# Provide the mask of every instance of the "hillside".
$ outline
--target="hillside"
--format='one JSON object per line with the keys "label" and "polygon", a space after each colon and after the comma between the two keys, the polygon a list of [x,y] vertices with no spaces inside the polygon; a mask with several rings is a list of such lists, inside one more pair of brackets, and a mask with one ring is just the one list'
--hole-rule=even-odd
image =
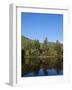
{"label": "hillside", "polygon": [[30,45],[29,44],[31,45],[34,41],[35,40],[32,40],[26,37],[22,36],[21,39],[21,44],[22,48],[25,48]]}

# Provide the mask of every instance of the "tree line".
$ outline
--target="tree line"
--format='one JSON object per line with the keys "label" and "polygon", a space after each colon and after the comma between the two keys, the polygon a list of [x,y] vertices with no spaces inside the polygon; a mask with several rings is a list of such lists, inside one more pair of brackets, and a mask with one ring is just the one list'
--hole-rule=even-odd
{"label": "tree line", "polygon": [[[22,48],[22,58],[23,62],[24,62],[23,58],[30,57],[36,57],[37,58],[39,56],[53,56],[57,58],[62,57],[63,57],[63,46],[58,40],[54,43],[49,44],[48,39],[47,37],[45,38],[43,43],[40,43],[39,40],[33,40],[33,42],[28,42],[26,46]],[[25,42],[24,41],[24,43],[25,43]]]}

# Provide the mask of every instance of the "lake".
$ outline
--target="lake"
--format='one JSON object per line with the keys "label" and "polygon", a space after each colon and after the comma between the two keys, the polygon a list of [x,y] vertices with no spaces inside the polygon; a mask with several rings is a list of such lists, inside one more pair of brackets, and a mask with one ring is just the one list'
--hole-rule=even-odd
{"label": "lake", "polygon": [[23,63],[22,64],[22,77],[26,77],[39,76],[52,76],[59,75],[63,75],[63,60],[61,59],[57,59],[53,57],[52,58],[50,57],[42,58],[38,58],[34,57],[36,58],[27,58],[23,59],[27,62]]}
{"label": "lake", "polygon": [[28,77],[37,76],[52,76],[59,75],[63,75],[63,70],[60,70],[59,73],[60,74],[58,74],[56,69],[48,69],[47,68],[46,73],[43,68],[39,68],[41,69],[37,72],[39,73],[31,72],[30,72],[24,75],[24,77]]}

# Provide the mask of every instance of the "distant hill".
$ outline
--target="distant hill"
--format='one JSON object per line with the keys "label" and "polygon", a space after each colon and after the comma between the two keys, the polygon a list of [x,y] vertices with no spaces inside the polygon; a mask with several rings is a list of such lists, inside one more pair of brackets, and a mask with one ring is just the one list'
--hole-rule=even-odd
{"label": "distant hill", "polygon": [[31,44],[35,41],[33,40],[32,40],[24,36],[21,36],[21,44],[22,48],[26,48],[26,47],[30,45],[28,44]]}

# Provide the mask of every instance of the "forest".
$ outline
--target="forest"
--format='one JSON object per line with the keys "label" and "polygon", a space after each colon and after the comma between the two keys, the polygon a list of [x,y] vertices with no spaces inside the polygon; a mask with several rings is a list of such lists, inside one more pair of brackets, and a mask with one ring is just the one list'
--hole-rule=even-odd
{"label": "forest", "polygon": [[28,38],[24,36],[21,36],[21,61],[22,65],[21,68],[22,74],[21,72],[22,77],[27,76],[25,75],[31,72],[34,72],[33,76],[39,76],[38,73],[41,67],[42,69],[43,67],[44,73],[45,74],[43,75],[48,76],[47,70],[50,69],[54,68],[54,70],[55,68],[58,76],[60,74],[58,73],[62,70],[63,72],[63,45],[60,41],[56,40],[57,41],[53,42],[48,41],[48,39],[46,36],[43,42],[41,42],[38,40],[33,40]]}

